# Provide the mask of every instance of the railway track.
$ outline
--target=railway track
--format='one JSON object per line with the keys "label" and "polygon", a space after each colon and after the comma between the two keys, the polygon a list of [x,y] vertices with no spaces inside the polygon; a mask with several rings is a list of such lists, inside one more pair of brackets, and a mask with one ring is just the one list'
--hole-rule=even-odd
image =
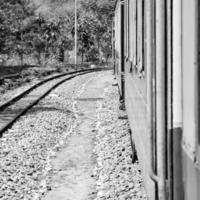
{"label": "railway track", "polygon": [[0,137],[2,137],[3,133],[7,130],[23,115],[34,106],[42,99],[47,96],[50,92],[63,83],[76,77],[82,75],[89,73],[94,72],[105,70],[105,68],[95,68],[91,69],[88,69],[71,72],[65,73],[51,77],[40,82],[30,87],[30,88],[23,92],[6,102],[1,105],[0,106]]}

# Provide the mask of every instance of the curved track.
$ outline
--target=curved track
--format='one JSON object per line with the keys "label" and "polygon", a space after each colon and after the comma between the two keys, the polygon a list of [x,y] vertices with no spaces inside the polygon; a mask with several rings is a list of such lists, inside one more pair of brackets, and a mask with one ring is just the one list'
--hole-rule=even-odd
{"label": "curved track", "polygon": [[42,99],[47,96],[50,92],[64,82],[81,75],[88,73],[104,70],[106,70],[106,68],[94,68],[92,69],[88,69],[71,72],[58,75],[51,77],[40,82],[34,85],[25,91],[13,98],[1,105],[0,106],[0,137],[2,137],[3,133],[13,125],[17,120]]}

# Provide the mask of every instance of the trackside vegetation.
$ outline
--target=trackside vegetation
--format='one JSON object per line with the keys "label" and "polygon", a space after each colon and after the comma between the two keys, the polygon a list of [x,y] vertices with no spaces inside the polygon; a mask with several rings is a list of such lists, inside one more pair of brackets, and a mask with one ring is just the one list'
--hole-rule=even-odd
{"label": "trackside vegetation", "polygon": [[[51,61],[54,60],[61,62],[66,61],[71,63],[70,56],[73,57],[74,41],[74,0],[60,0],[56,1],[50,0],[1,0],[0,7],[0,62],[4,64],[11,62],[11,60],[15,60],[15,64],[23,65],[25,63],[42,65]],[[80,62],[96,62],[107,61],[111,55],[111,24],[113,14],[114,0],[103,0],[99,1],[91,0],[78,0],[78,53]]]}

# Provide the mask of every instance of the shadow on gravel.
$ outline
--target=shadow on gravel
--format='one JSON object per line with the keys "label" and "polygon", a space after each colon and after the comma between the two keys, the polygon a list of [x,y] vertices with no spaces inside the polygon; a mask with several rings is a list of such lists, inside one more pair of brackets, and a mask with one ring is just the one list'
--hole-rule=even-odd
{"label": "shadow on gravel", "polygon": [[[74,116],[75,114],[75,112],[72,111],[68,109],[61,109],[53,107],[38,106],[31,109],[31,110],[27,112],[27,116],[29,114],[34,114],[42,112],[56,111],[63,114],[67,115],[71,115]],[[80,116],[84,116],[84,113],[80,112],[77,112],[76,114]]]}
{"label": "shadow on gravel", "polygon": [[80,101],[93,101],[91,102],[96,101],[102,100],[101,101],[105,99],[102,98],[75,98],[75,100]]}
{"label": "shadow on gravel", "polygon": [[66,110],[53,107],[47,107],[43,106],[43,107],[38,106],[33,108],[26,114],[32,114],[40,112],[46,112],[53,111],[57,111],[61,113],[68,114],[72,114],[74,113],[70,110],[67,110],[66,108]]}
{"label": "shadow on gravel", "polygon": [[[37,107],[33,108],[31,110],[27,111],[27,114],[25,115],[36,114],[42,112],[57,111],[55,112],[63,113],[69,115],[74,115],[74,113],[73,112],[69,110],[65,110],[52,107]],[[23,111],[23,108],[18,108],[14,109],[9,109],[9,112],[8,110],[2,113],[0,113],[0,124],[3,123],[5,123],[11,120]]]}

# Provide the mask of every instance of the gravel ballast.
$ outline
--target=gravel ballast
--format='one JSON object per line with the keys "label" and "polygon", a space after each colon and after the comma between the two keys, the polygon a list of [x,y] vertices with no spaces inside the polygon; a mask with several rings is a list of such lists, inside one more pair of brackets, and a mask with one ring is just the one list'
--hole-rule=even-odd
{"label": "gravel ballast", "polygon": [[[81,76],[61,85],[17,122],[0,140],[0,199],[5,200],[39,200],[53,189],[53,182],[49,178],[52,169],[51,160],[62,147],[67,145],[66,142],[77,129],[77,115],[81,116],[80,120],[85,120],[81,114],[81,103],[77,105],[76,99],[83,88],[83,84],[87,84],[91,80],[102,78],[106,75],[110,77],[108,86],[104,89],[103,98],[96,101],[96,107],[92,133],[94,138],[94,148],[93,152],[96,162],[96,166],[91,175],[95,180],[93,195],[87,199],[99,200],[108,199],[114,200],[139,199],[147,199],[144,189],[139,164],[137,162],[132,165],[130,136],[128,131],[129,127],[127,119],[119,119],[118,100],[118,94],[117,87],[112,86],[113,81],[113,77],[110,72],[98,72]],[[78,111],[74,112],[74,106]]]}
{"label": "gravel ballast", "polygon": [[[0,199],[5,200],[16,200],[20,199],[29,200],[39,199],[40,196],[50,189],[47,185],[46,175],[50,169],[49,162],[50,164],[50,157],[53,156],[55,151],[59,150],[59,146],[63,144],[65,139],[70,133],[72,127],[75,119],[74,115],[71,111],[71,106],[72,102],[71,99],[77,92],[80,86],[85,80],[88,77],[80,77],[69,82],[71,83],[61,86],[42,101],[17,122],[0,140]],[[91,74],[87,76],[93,76]]]}
{"label": "gravel ballast", "polygon": [[97,196],[95,200],[102,200],[106,199],[115,200],[117,199],[122,200],[136,199],[138,200],[147,199],[145,191],[143,185],[141,174],[140,167],[137,161],[132,165],[132,150],[130,141],[129,128],[128,120],[119,117],[125,114],[121,111],[119,111],[119,99],[117,87],[109,86],[105,91],[105,95],[104,102],[99,102],[98,107],[98,120],[96,128],[97,135],[96,138],[95,150],[94,151],[97,156],[97,166],[94,171],[97,181]]}

